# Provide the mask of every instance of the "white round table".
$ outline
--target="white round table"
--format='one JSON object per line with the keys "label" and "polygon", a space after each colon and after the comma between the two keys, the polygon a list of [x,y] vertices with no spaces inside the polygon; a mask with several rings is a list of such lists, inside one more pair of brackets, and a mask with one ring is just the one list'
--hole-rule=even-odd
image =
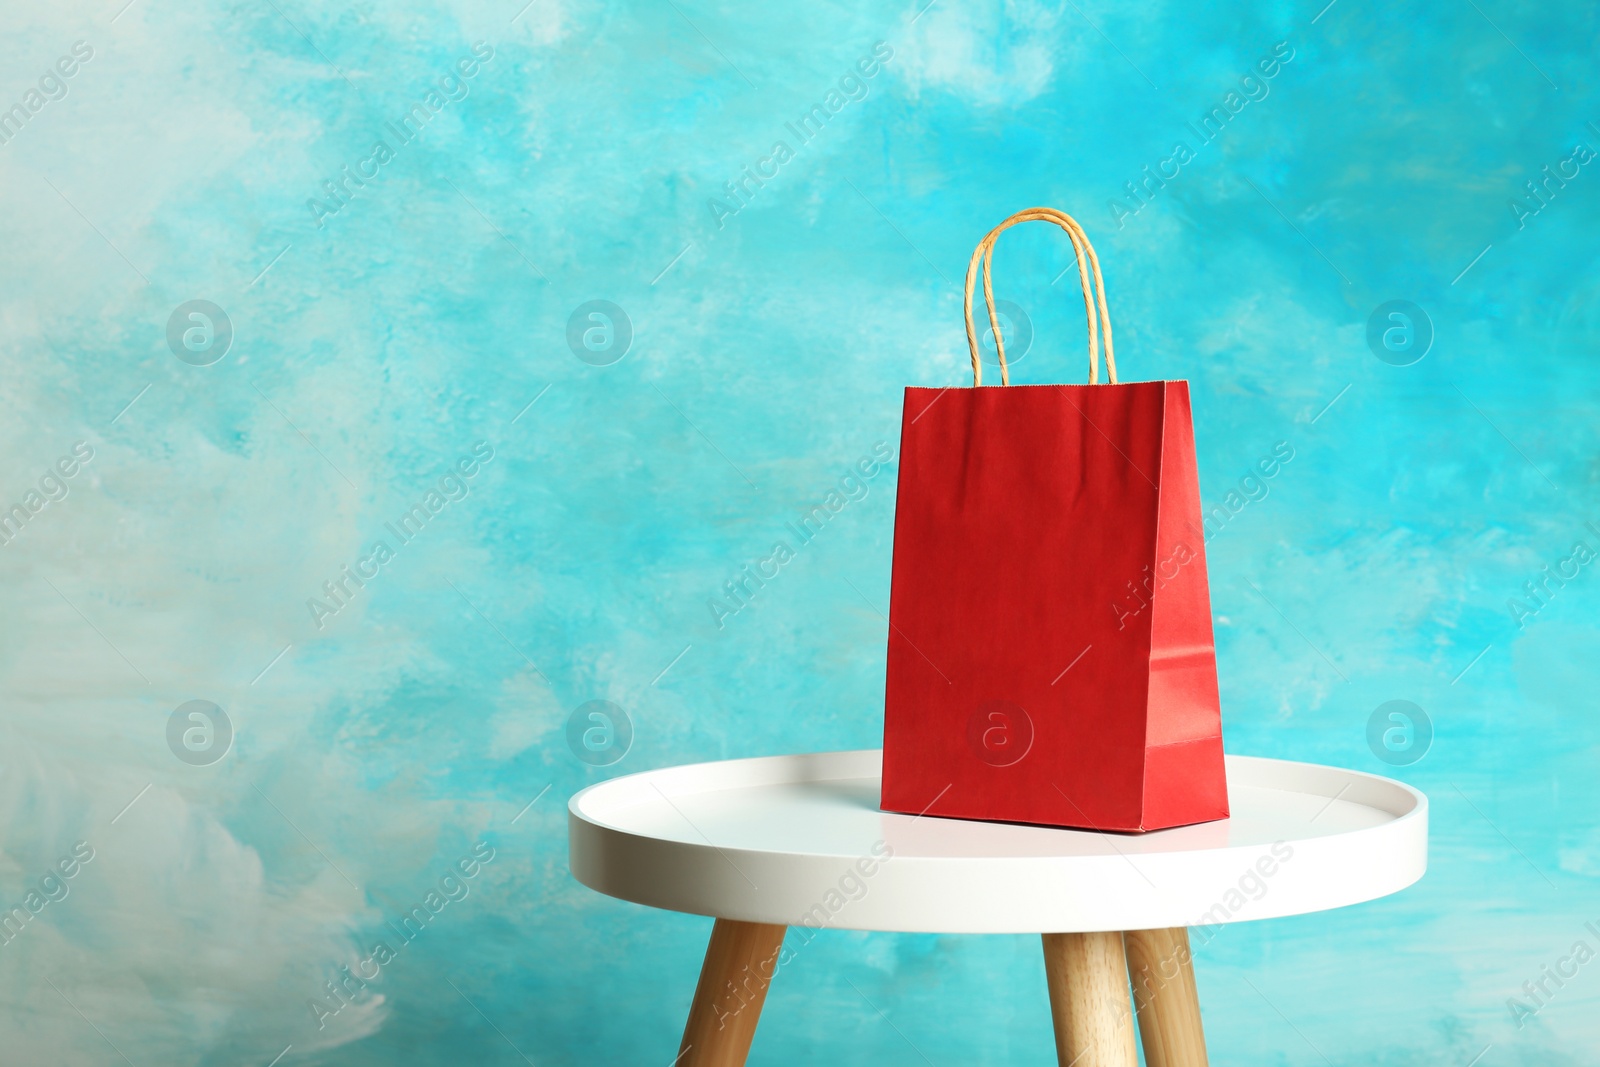
{"label": "white round table", "polygon": [[600,892],[647,906],[716,917],[677,1067],[743,1065],[769,982],[794,951],[783,944],[789,926],[806,941],[822,928],[955,933],[1042,933],[1060,1064],[1078,1067],[1134,1067],[1134,1014],[1149,1067],[1198,1067],[1206,1062],[1187,928],[1327,910],[1391,894],[1419,880],[1426,868],[1427,800],[1421,792],[1391,779],[1338,768],[1241,756],[1226,757],[1231,817],[1222,821],[1134,835],[887,813],[879,810],[881,753],[868,750],[734,760],[669,768],[617,778],[582,790],[569,801],[570,864],[578,881]]}

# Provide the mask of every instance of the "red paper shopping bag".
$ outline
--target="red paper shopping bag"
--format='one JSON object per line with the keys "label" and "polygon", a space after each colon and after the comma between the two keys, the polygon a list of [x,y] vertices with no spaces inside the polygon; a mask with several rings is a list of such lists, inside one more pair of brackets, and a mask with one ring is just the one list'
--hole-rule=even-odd
{"label": "red paper shopping bag", "polygon": [[[1007,218],[978,244],[967,273],[965,315],[975,388],[906,389],[894,537],[881,805],[886,811],[1120,831],[1146,831],[1228,816],[1216,671],[1189,393],[1186,381],[1118,383],[1098,258],[1078,224],[1062,212],[1036,207]],[[1052,221],[1066,231],[1077,253],[1089,329],[1089,385],[1010,386],[989,275],[994,240],[1008,226],[1031,220]],[[982,369],[972,315],[973,285],[981,258],[985,298],[1000,360],[1002,387],[980,388]],[[1103,336],[1109,384],[1098,384],[1097,336]]]}

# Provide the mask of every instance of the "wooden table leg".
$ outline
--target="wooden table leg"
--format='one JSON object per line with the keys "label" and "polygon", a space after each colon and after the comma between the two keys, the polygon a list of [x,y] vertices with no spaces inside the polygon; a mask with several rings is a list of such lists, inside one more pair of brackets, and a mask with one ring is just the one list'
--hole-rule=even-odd
{"label": "wooden table leg", "polygon": [[713,928],[675,1067],[744,1067],[768,987],[776,968],[786,929],[784,925],[761,924],[717,918]]}
{"label": "wooden table leg", "polygon": [[1128,931],[1123,937],[1141,1038],[1148,1067],[1207,1067],[1207,1058],[1187,928]]}
{"label": "wooden table leg", "polygon": [[1127,969],[1122,934],[1114,932],[1048,933],[1042,937],[1059,1067],[1136,1067],[1132,1013],[1128,998]]}

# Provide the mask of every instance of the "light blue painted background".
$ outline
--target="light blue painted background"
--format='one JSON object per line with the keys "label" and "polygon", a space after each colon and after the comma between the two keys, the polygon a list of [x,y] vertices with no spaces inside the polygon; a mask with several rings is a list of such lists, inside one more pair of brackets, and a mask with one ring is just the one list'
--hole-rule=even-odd
{"label": "light blue painted background", "polygon": [[[894,471],[878,480],[719,632],[705,602],[878,441],[897,442],[901,387],[964,380],[957,282],[976,238],[1011,210],[1041,202],[1074,211],[1099,243],[1126,377],[1192,380],[1203,493],[1212,502],[1280,440],[1297,456],[1209,545],[1228,749],[1386,771],[1365,745],[1366,717],[1385,699],[1415,700],[1437,724],[1433,751],[1398,774],[1433,797],[1432,869],[1399,897],[1339,912],[1223,930],[1198,965],[1215,1063],[1463,1064],[1584,1064],[1600,1039],[1600,964],[1589,965],[1520,1031],[1505,1003],[1600,919],[1594,576],[1588,568],[1520,631],[1506,602],[1597,521],[1597,174],[1590,166],[1520,231],[1507,200],[1579,141],[1600,147],[1593,62],[1600,17],[1585,4],[1373,3],[1209,5],[993,3],[766,5],[545,0],[391,5],[84,3],[6,7],[0,101],[7,107],[80,38],[96,55],[0,152],[0,496],[8,508],[78,439],[96,457],[0,556],[4,585],[0,896],[9,907],[80,839],[97,855],[0,955],[0,1025],[8,1062],[215,1064],[294,1064],[521,1064],[662,1064],[672,1059],[709,923],[598,898],[567,874],[564,798],[605,775],[718,757],[875,745],[879,734]],[[1052,1050],[1037,939],[828,934],[806,949],[773,990],[752,1063],[922,1062],[938,1064],[1047,1062]],[[1018,381],[1081,381],[1081,326],[1060,234],[1037,227],[1006,236],[995,263],[999,294],[1030,307],[1038,337]],[[353,1006],[317,1029],[306,1001],[481,839],[497,857]],[[320,632],[304,603],[479,439],[496,449],[484,473]],[[369,188],[319,229],[305,203],[480,39],[496,56]],[[1187,169],[1119,231],[1106,204],[1280,40],[1295,58]],[[722,229],[707,204],[880,39],[895,50],[884,71]],[[637,725],[634,749],[614,768],[582,766],[562,739],[566,714],[595,697],[619,702]],[[180,764],[164,742],[171,709],[196,697],[221,703],[238,728],[233,752],[210,768]],[[1424,305],[1438,329],[1428,358],[1406,369],[1379,363],[1364,344],[1367,315],[1397,297]],[[238,334],[226,359],[203,369],[175,360],[163,337],[172,308],[195,297],[224,306]],[[637,334],[620,364],[588,367],[564,343],[567,315],[595,297],[623,305]]]}

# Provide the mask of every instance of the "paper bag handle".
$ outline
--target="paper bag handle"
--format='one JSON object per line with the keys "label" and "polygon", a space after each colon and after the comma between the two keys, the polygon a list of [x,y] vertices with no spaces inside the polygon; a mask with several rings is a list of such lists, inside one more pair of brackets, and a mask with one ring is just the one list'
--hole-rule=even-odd
{"label": "paper bag handle", "polygon": [[[1062,212],[1051,208],[1034,207],[1013,214],[990,231],[977,246],[970,260],[965,282],[964,315],[975,386],[981,386],[982,374],[979,347],[972,312],[974,285],[980,261],[982,265],[983,288],[990,324],[994,333],[1003,386],[1010,384],[1000,327],[996,313],[991,281],[991,265],[994,243],[1001,232],[1017,223],[1029,221],[1051,221],[1067,232],[1075,251],[1088,324],[1089,384],[1098,383],[1097,341],[1098,337],[1095,302],[1091,300],[1091,287],[1098,304],[1099,325],[1103,330],[1105,359],[1110,384],[1117,383],[1111,327],[1104,294],[1104,285],[1097,256],[1081,226],[1074,219]],[[1092,266],[1093,287],[1089,279]]]}

